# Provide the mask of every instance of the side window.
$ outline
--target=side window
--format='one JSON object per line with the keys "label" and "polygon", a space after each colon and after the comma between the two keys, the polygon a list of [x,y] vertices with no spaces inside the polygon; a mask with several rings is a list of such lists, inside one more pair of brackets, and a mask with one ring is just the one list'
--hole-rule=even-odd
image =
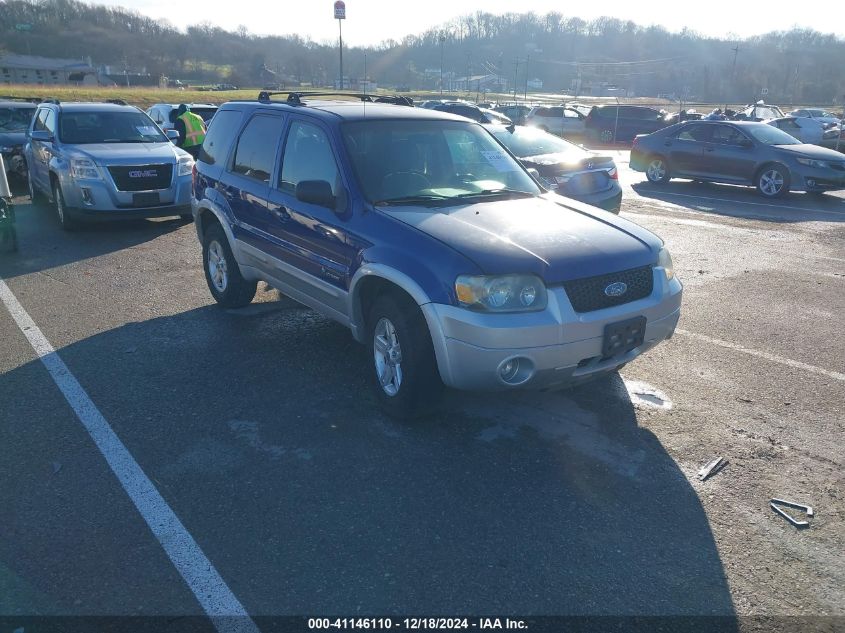
{"label": "side window", "polygon": [[56,120],[54,112],[50,110],[47,115],[46,120],[44,124],[44,129],[51,134],[55,135],[56,127]]}
{"label": "side window", "polygon": [[713,133],[713,142],[728,145],[738,145],[747,138],[735,128],[725,125],[718,125]]}
{"label": "side window", "polygon": [[308,180],[325,180],[331,185],[333,194],[337,196],[340,184],[340,176],[329,139],[323,130],[315,125],[300,121],[294,121],[289,129],[282,162],[280,189],[294,195],[297,183]]}
{"label": "side window", "polygon": [[550,111],[548,115],[549,116],[555,117],[559,118],[564,116],[564,109],[560,107],[554,107],[549,109]]}
{"label": "side window", "polygon": [[577,111],[570,109],[565,109],[564,112],[564,117],[569,118],[573,118],[577,119],[581,118],[581,116]]}
{"label": "side window", "polygon": [[214,120],[214,124],[209,126],[206,137],[200,151],[198,159],[203,162],[211,165],[225,162],[228,153],[239,127],[242,116],[242,112],[235,110],[226,110],[218,113]]}
{"label": "side window", "polygon": [[283,118],[279,116],[263,115],[257,115],[250,120],[241,134],[236,149],[232,167],[232,171],[256,180],[269,183],[275,162],[277,150],[283,126]]}
{"label": "side window", "polygon": [[704,125],[691,125],[684,128],[677,136],[677,140],[693,141],[704,142],[710,139],[710,126]]}
{"label": "side window", "polygon": [[51,112],[45,108],[39,110],[34,122],[33,131],[46,131],[46,123],[47,115]]}

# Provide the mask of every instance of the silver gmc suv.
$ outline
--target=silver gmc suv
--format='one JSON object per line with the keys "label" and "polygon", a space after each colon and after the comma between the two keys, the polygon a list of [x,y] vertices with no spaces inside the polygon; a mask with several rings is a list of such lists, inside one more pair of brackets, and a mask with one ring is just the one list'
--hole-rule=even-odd
{"label": "silver gmc suv", "polygon": [[53,201],[60,225],[69,231],[81,220],[100,220],[172,216],[191,217],[191,174],[194,163],[192,157],[182,149],[175,147],[149,116],[135,107],[116,103],[62,103],[50,101],[39,105],[27,135],[25,154],[28,166],[30,194],[34,202],[45,195]]}

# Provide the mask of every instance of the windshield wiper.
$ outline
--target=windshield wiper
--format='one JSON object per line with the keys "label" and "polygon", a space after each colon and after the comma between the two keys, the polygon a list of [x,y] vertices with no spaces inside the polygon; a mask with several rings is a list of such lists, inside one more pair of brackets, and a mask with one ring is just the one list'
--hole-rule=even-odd
{"label": "windshield wiper", "polygon": [[536,194],[530,192],[505,188],[499,188],[497,189],[485,189],[480,191],[461,194],[453,197],[460,199],[465,199],[485,197],[496,197],[500,196],[513,197],[534,197]]}
{"label": "windshield wiper", "polygon": [[449,198],[445,196],[432,194],[421,194],[419,195],[413,195],[403,196],[381,200],[375,202],[374,205],[378,206],[387,205],[414,204],[420,204],[428,202],[448,200]]}

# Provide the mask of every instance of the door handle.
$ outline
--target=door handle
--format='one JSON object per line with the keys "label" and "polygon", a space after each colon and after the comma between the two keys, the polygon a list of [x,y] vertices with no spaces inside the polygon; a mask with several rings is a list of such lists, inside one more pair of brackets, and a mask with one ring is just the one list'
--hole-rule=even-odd
{"label": "door handle", "polygon": [[283,206],[277,207],[271,207],[271,213],[278,219],[283,222],[287,222],[291,219],[289,212],[287,208]]}

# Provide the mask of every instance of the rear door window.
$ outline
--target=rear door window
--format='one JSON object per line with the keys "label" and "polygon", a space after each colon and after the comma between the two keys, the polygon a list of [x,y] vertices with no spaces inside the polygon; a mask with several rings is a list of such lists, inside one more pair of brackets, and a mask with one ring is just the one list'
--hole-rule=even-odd
{"label": "rear door window", "polygon": [[210,165],[225,163],[230,148],[240,126],[242,112],[235,110],[226,110],[218,113],[213,124],[209,126],[207,133],[198,157],[200,161]]}
{"label": "rear door window", "polygon": [[[277,116],[260,114],[253,117],[246,126],[240,136],[235,152],[232,168],[232,172],[263,182],[269,183],[276,160],[278,146],[283,126],[283,117]],[[219,127],[216,120],[212,128]]]}
{"label": "rear door window", "polygon": [[689,125],[680,131],[677,136],[678,140],[688,141],[707,142],[710,138],[711,130],[711,126],[698,124],[699,125]]}

